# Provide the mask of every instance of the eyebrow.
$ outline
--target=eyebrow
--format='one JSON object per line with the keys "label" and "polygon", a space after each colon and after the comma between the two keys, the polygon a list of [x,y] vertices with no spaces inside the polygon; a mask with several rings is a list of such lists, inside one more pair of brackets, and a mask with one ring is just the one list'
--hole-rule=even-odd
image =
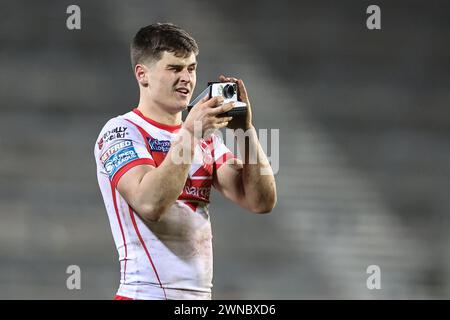
{"label": "eyebrow", "polygon": [[[182,64],[168,64],[167,67],[173,67],[178,68],[180,67],[182,68],[186,65]],[[188,65],[188,67],[195,66],[197,65],[197,62],[195,62],[193,63]]]}

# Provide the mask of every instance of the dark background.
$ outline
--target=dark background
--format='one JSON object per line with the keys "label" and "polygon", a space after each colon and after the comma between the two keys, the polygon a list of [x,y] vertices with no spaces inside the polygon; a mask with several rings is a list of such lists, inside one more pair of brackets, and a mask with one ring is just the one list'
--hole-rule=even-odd
{"label": "dark background", "polygon": [[[96,137],[106,120],[130,110],[138,101],[138,92],[129,61],[129,42],[139,28],[154,22],[173,22],[189,31],[200,45],[197,93],[221,73],[244,78],[250,95],[258,128],[279,129],[278,205],[270,215],[251,215],[213,193],[211,208],[214,238],[214,297],[218,299],[382,299],[450,298],[450,239],[448,230],[450,205],[450,108],[450,3],[446,1],[220,1],[101,1],[0,1],[0,245],[0,299],[112,299],[118,286],[119,265],[104,205],[97,185],[93,149]],[[81,7],[81,30],[68,30],[66,9],[72,3]],[[366,9],[372,3],[381,7],[381,30],[368,30]],[[68,265],[78,265],[81,269],[81,290],[67,290]],[[381,290],[367,290],[368,265],[378,265],[381,270]]]}

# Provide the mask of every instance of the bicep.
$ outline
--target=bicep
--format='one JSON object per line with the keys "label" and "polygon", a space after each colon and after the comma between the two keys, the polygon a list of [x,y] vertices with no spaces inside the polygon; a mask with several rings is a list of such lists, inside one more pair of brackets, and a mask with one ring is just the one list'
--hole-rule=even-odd
{"label": "bicep", "polygon": [[155,168],[150,165],[138,165],[128,170],[125,174],[122,175],[117,184],[117,190],[126,201],[129,205],[136,209],[139,205],[139,198],[140,184],[145,175],[149,172]]}

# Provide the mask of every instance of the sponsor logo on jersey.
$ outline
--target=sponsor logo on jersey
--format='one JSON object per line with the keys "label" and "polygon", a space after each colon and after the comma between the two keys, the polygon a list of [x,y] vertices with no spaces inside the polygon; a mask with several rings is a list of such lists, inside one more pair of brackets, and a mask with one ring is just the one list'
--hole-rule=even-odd
{"label": "sponsor logo on jersey", "polygon": [[97,142],[99,150],[101,150],[103,148],[103,144],[104,144],[103,138],[100,138],[98,142]]}
{"label": "sponsor logo on jersey", "polygon": [[209,199],[211,187],[201,187],[189,186],[185,186],[183,190],[185,194],[193,196],[200,197],[205,199]]}
{"label": "sponsor logo on jersey", "polygon": [[166,153],[169,151],[171,144],[172,143],[168,140],[161,140],[150,138],[148,138],[149,145],[152,152],[162,152]]}
{"label": "sponsor logo on jersey", "polygon": [[98,144],[99,149],[102,149],[104,143],[117,139],[121,138],[122,139],[126,137],[129,133],[127,130],[128,128],[124,126],[120,126],[110,130],[109,130],[103,134],[103,136],[99,139]]}
{"label": "sponsor logo on jersey", "polygon": [[123,140],[113,145],[106,150],[102,155],[100,159],[102,163],[105,163],[108,158],[113,154],[123,149],[131,146],[132,148],[133,144],[131,140]]}
{"label": "sponsor logo on jersey", "polygon": [[104,167],[110,178],[122,167],[133,160],[138,159],[138,156],[134,148],[132,141],[128,140],[124,140],[117,143],[107,149],[100,159],[104,166]]}

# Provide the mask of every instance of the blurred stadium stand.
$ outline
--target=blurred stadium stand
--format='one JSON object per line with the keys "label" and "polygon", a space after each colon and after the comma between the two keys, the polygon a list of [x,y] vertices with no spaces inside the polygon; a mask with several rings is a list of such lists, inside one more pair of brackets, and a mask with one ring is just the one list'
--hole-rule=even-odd
{"label": "blurred stadium stand", "polygon": [[[55,2],[46,0],[32,5],[23,1],[3,1],[0,10],[0,144],[3,150],[0,162],[0,299],[111,299],[118,285],[119,265],[106,214],[96,180],[93,147],[99,130],[110,117],[124,113],[137,104],[138,92],[130,67],[128,44],[139,27],[158,21],[170,21],[187,29],[197,40],[200,46],[197,92],[221,73],[243,77],[251,97],[257,128],[280,128],[280,168],[277,175],[278,205],[271,215],[252,215],[214,194],[211,207],[215,256],[214,298],[219,299],[404,299],[450,298],[450,238],[447,230],[450,225],[450,148],[450,90],[450,3],[443,1],[377,1],[382,11],[382,31],[368,31],[365,26],[367,1],[275,1],[241,2],[233,0],[221,5],[205,1],[77,1],[82,13],[82,31],[70,31],[65,28],[67,1]],[[73,264],[80,265],[82,273],[82,290],[66,289],[66,267]],[[368,290],[366,269],[370,264],[381,267],[381,290]]]}

